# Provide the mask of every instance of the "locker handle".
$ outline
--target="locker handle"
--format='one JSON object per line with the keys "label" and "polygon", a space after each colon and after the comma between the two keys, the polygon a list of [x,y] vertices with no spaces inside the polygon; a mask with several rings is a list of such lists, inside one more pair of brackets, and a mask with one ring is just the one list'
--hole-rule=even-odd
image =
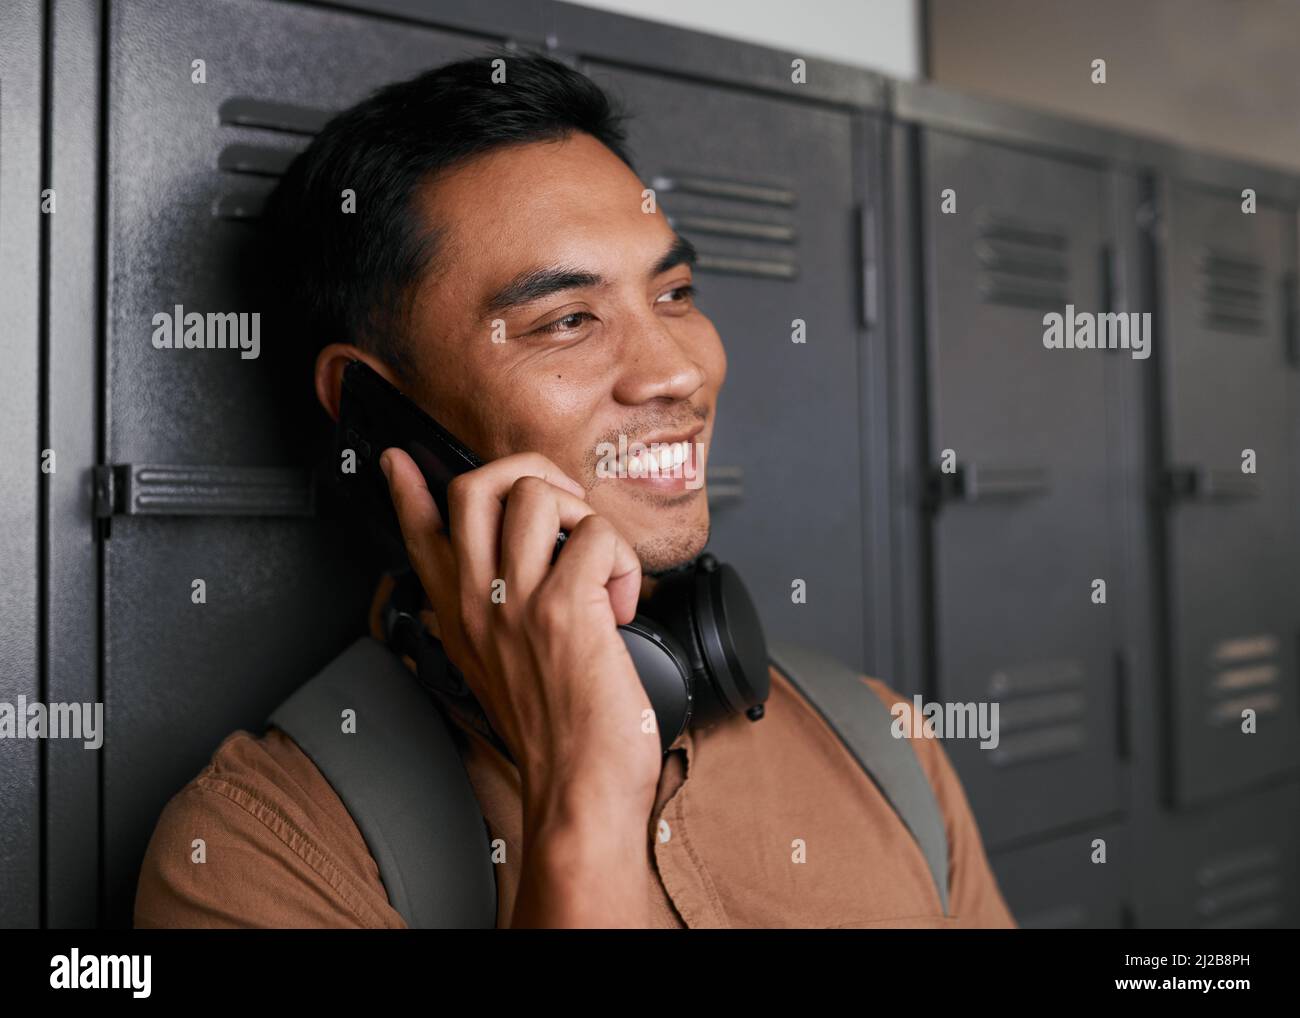
{"label": "locker handle", "polygon": [[1163,480],[1163,492],[1167,501],[1220,501],[1258,498],[1261,494],[1258,482],[1254,476],[1242,474],[1239,469],[1227,468],[1209,468],[1199,465],[1169,467],[1165,470]]}
{"label": "locker handle", "polygon": [[312,474],[307,469],[174,465],[111,464],[94,467],[94,515],[102,521],[116,515],[183,516],[311,516],[315,510]]}
{"label": "locker handle", "polygon": [[[187,516],[311,516],[315,510],[315,490],[311,472],[305,469],[201,466],[115,464],[94,467],[94,513],[99,520],[119,515]],[[718,465],[707,468],[708,503],[740,501],[743,497],[743,467]]]}
{"label": "locker handle", "polygon": [[1037,497],[1047,494],[1051,489],[1049,472],[1046,468],[1027,466],[980,466],[974,463],[958,464],[954,472],[944,472],[937,467],[931,470],[930,487],[930,503],[936,507],[946,501],[970,502]]}
{"label": "locker handle", "polygon": [[707,497],[710,507],[720,502],[739,501],[743,498],[743,467],[719,465],[706,467]]}

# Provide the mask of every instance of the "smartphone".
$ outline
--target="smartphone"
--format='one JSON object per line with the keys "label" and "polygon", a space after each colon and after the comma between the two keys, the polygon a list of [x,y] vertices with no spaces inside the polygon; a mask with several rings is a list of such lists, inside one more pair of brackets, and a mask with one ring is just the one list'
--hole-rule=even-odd
{"label": "smartphone", "polygon": [[[361,360],[353,360],[344,369],[337,433],[336,468],[343,488],[361,487],[364,498],[381,503],[371,508],[388,523],[391,537],[401,538],[388,487],[378,461],[385,449],[396,447],[408,453],[421,471],[443,521],[448,526],[447,488],[453,477],[484,465],[484,461],[416,404]],[[552,563],[568,537],[567,532],[559,531]]]}

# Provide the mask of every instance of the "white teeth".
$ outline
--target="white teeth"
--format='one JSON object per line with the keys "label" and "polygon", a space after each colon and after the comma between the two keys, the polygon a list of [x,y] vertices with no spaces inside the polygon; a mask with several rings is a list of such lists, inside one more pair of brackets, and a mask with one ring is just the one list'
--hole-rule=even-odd
{"label": "white teeth", "polygon": [[658,449],[657,460],[661,473],[671,472],[680,467],[686,460],[688,456],[688,448],[685,442],[661,444]]}
{"label": "white teeth", "polygon": [[631,452],[628,463],[628,472],[630,476],[672,475],[683,466],[690,457],[690,445],[686,442],[654,443]]}

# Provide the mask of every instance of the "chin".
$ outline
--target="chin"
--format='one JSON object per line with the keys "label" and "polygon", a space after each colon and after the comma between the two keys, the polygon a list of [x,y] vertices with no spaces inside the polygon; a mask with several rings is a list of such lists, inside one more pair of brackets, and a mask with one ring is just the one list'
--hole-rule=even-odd
{"label": "chin", "polygon": [[644,576],[662,573],[689,563],[704,550],[710,535],[710,521],[706,490],[702,488],[690,493],[667,496],[639,491],[632,492],[601,484],[590,490],[588,500],[593,509],[605,516],[619,528],[637,553]]}
{"label": "chin", "polygon": [[688,526],[679,526],[648,534],[632,543],[640,561],[643,574],[652,576],[670,571],[690,563],[703,551],[708,542],[710,530],[708,518],[706,514],[700,523]]}

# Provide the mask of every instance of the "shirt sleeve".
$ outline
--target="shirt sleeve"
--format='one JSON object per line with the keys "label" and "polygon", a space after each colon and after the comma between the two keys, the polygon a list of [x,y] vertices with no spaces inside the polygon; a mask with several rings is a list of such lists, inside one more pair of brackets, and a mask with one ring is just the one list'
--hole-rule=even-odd
{"label": "shirt sleeve", "polygon": [[[949,850],[949,912],[962,928],[1019,928],[1004,899],[988,861],[978,827],[961,782],[940,740],[936,738],[913,738],[911,742],[934,792],[943,817]],[[887,707],[900,701],[910,704],[910,699],[900,695],[878,680],[868,678],[868,682]]]}
{"label": "shirt sleeve", "polygon": [[360,832],[341,801],[306,755],[281,731],[273,729],[260,739],[241,731],[227,737],[206,769],[168,802],[148,844],[137,890],[134,919],[136,928],[403,928],[406,924],[388,901],[379,873]]}

